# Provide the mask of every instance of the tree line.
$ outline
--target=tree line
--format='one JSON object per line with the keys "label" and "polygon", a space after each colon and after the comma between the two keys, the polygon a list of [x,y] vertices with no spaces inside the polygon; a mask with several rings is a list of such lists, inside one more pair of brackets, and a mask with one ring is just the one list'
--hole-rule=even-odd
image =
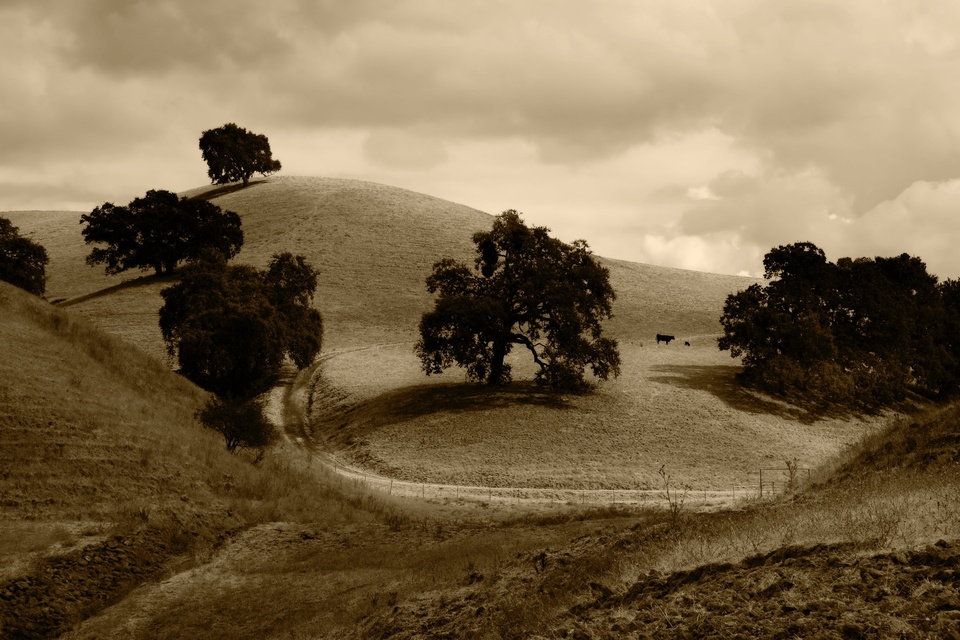
{"label": "tree line", "polygon": [[823,250],[810,242],[775,247],[763,258],[765,285],[755,284],[726,298],[721,319],[723,333],[718,346],[743,360],[742,381],[749,386],[821,407],[842,406],[872,410],[901,400],[911,391],[933,398],[952,398],[960,389],[960,282],[951,279],[940,283],[920,258],[904,254],[895,257],[843,258],[834,263],[827,260]]}

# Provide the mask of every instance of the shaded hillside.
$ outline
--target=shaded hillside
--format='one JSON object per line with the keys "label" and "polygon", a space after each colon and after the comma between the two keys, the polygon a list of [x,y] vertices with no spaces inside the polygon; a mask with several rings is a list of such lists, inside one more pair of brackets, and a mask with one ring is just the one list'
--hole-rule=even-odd
{"label": "shaded hillside", "polygon": [[[470,238],[475,231],[489,228],[492,216],[475,209],[399,188],[355,180],[302,177],[271,177],[239,190],[205,187],[184,194],[209,198],[223,209],[236,211],[242,218],[246,244],[235,260],[263,267],[274,252],[287,251],[304,254],[321,271],[316,302],[326,321],[326,349],[414,341],[419,318],[432,302],[423,284],[434,262],[445,255],[472,262],[474,249]],[[87,251],[80,236],[79,212],[17,212],[8,215],[23,232],[47,247],[51,257],[48,299],[70,298],[73,309],[105,329],[158,356],[164,355],[155,316],[160,304],[159,291],[166,283],[134,273],[111,277],[83,263]],[[716,333],[724,296],[749,284],[753,280],[606,259],[618,297],[610,332],[616,338],[649,340],[658,332],[692,335]],[[132,280],[135,286],[107,287]]]}
{"label": "shaded hillside", "polygon": [[174,499],[204,475],[193,447],[207,448],[217,443],[192,418],[207,394],[111,335],[105,335],[67,313],[4,283],[0,283],[0,458],[0,466],[6,471],[0,478],[0,518],[43,518],[49,515],[77,519],[111,519],[121,511],[136,512],[145,507],[157,508]]}
{"label": "shaded hillside", "polygon": [[0,638],[52,638],[139,584],[165,572],[173,561],[189,564],[197,549],[210,549],[235,530],[265,521],[306,519],[314,521],[346,517],[362,522],[371,519],[313,473],[306,475],[290,468],[279,453],[254,467],[247,455],[229,455],[220,436],[199,426],[193,416],[208,394],[115,336],[101,332],[86,321],[0,281]]}

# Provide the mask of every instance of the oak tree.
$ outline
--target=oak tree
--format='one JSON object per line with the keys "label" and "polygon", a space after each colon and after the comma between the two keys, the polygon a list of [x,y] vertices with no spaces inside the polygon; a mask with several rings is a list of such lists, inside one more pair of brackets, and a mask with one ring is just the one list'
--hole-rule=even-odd
{"label": "oak tree", "polygon": [[86,260],[89,265],[104,264],[107,274],[114,274],[133,269],[153,269],[157,275],[173,272],[180,262],[196,258],[206,249],[216,250],[228,258],[236,255],[244,242],[239,215],[229,211],[224,212],[216,205],[206,200],[182,198],[171,192],[163,190],[149,190],[145,196],[136,198],[126,206],[119,206],[108,202],[81,216],[82,233],[85,243],[106,245],[92,249]]}
{"label": "oak tree", "polygon": [[182,374],[203,388],[225,397],[244,398],[254,396],[270,387],[287,355],[301,370],[309,365],[320,350],[322,338],[322,320],[319,312],[311,307],[316,283],[316,271],[300,257],[285,253],[274,256],[265,272],[246,265],[228,265],[221,255],[210,252],[185,268],[179,283],[160,291],[164,301],[159,314],[160,328],[169,353],[177,359]]}
{"label": "oak tree", "polygon": [[264,134],[255,134],[233,123],[229,123],[220,127],[202,132],[199,142],[199,146],[204,160],[208,166],[208,174],[213,184],[223,184],[240,181],[247,187],[250,177],[255,173],[266,175],[281,170],[281,163],[273,158],[268,139]]}
{"label": "oak tree", "polygon": [[44,247],[28,238],[20,235],[18,227],[14,226],[8,218],[0,217],[0,280],[5,281],[36,295],[44,295],[46,283],[46,266],[48,262],[48,256]]}
{"label": "oak tree", "polygon": [[495,386],[509,383],[512,369],[505,359],[516,344],[526,349],[538,367],[536,381],[558,388],[575,388],[585,385],[584,372],[587,366],[600,381],[619,374],[620,359],[616,341],[602,336],[601,320],[612,317],[611,305],[615,297],[607,269],[596,261],[584,240],[568,245],[550,236],[547,227],[527,227],[517,212],[511,209],[497,217],[490,231],[473,234],[477,254],[473,267],[446,257],[435,264],[426,284],[429,292],[437,295],[434,308],[422,317],[416,352],[427,375],[436,374],[453,365],[465,368],[469,378]]}
{"label": "oak tree", "polygon": [[221,434],[224,438],[227,450],[233,452],[245,448],[265,449],[277,440],[277,431],[264,414],[262,405],[256,399],[234,398],[221,398],[213,396],[196,415],[203,425]]}

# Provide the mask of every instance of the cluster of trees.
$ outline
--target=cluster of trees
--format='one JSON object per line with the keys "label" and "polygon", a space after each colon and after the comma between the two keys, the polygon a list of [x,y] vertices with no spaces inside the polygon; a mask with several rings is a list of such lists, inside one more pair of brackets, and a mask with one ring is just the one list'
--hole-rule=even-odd
{"label": "cluster of trees", "polygon": [[48,256],[45,247],[19,234],[19,228],[13,225],[9,219],[0,216],[0,280],[4,281],[39,296],[44,294],[46,286],[46,267],[48,263]]}
{"label": "cluster of trees", "polygon": [[[81,217],[83,241],[95,246],[87,257],[87,264],[102,264],[109,275],[131,270],[153,270],[156,275],[172,274],[182,263],[187,263],[177,283],[161,291],[164,302],[158,320],[169,353],[177,360],[181,374],[215,395],[197,415],[204,424],[222,434],[230,451],[246,447],[263,450],[276,436],[255,397],[272,384],[286,356],[300,368],[306,367],[320,350],[323,329],[320,313],[310,307],[317,282],[316,271],[300,256],[276,254],[264,272],[253,267],[227,265],[244,244],[240,217],[201,198],[185,198],[165,190],[151,190],[122,207],[108,202]],[[267,173],[281,169],[279,161],[273,160],[267,138],[231,124],[203,132],[199,143],[213,184],[242,180],[245,186],[253,173]]]}
{"label": "cluster of trees", "polygon": [[874,408],[903,399],[909,390],[936,397],[950,396],[960,388],[960,282],[948,280],[939,284],[920,259],[906,254],[888,258],[843,258],[832,264],[819,247],[807,242],[773,248],[764,258],[766,285],[757,284],[727,297],[721,319],[724,334],[719,340],[719,348],[743,359],[743,382],[766,391],[826,406],[830,404]]}
{"label": "cluster of trees", "polygon": [[273,384],[285,358],[289,357],[300,370],[309,366],[320,350],[323,330],[321,314],[311,306],[317,283],[317,272],[302,257],[284,253],[274,255],[265,271],[246,265],[228,265],[223,255],[215,251],[210,251],[186,267],[177,283],[160,291],[164,301],[159,313],[159,325],[169,353],[176,358],[182,375],[216,395],[198,415],[203,423],[223,435],[230,451],[243,447],[262,448],[273,441],[274,429],[263,417],[263,411],[255,398]]}
{"label": "cluster of trees", "polygon": [[511,369],[505,358],[516,344],[526,349],[538,367],[536,381],[560,389],[576,389],[585,386],[585,369],[589,366],[597,379],[604,380],[619,374],[620,358],[616,341],[602,337],[601,321],[612,316],[611,305],[616,295],[609,281],[609,271],[597,263],[584,240],[567,245],[552,237],[545,227],[527,227],[517,212],[509,209],[496,218],[491,231],[475,233],[476,257],[474,267],[446,258],[436,263],[427,281],[428,291],[438,295],[433,310],[425,313],[420,323],[420,339],[415,348],[426,374],[438,374],[455,364],[465,369],[469,378],[497,387],[511,380]]}

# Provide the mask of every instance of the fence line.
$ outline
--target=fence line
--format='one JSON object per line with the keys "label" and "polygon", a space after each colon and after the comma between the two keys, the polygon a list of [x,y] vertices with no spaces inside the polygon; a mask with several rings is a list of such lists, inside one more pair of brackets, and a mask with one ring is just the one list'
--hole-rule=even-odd
{"label": "fence line", "polygon": [[[391,496],[480,501],[507,503],[533,502],[546,503],[625,505],[656,505],[666,503],[668,499],[664,488],[640,489],[591,489],[481,486],[401,480],[380,476],[342,465],[332,457],[322,456],[341,484],[348,483],[353,487],[383,492]],[[729,489],[718,488],[702,489],[670,487],[670,493],[680,496],[685,503],[692,506],[715,506],[783,495],[791,490],[791,481],[775,474],[779,472],[788,473],[787,469],[763,468],[754,473],[759,480],[731,484]],[[795,473],[792,484],[794,490],[802,484],[796,475],[802,475],[804,481],[809,479],[811,470],[804,468]]]}

